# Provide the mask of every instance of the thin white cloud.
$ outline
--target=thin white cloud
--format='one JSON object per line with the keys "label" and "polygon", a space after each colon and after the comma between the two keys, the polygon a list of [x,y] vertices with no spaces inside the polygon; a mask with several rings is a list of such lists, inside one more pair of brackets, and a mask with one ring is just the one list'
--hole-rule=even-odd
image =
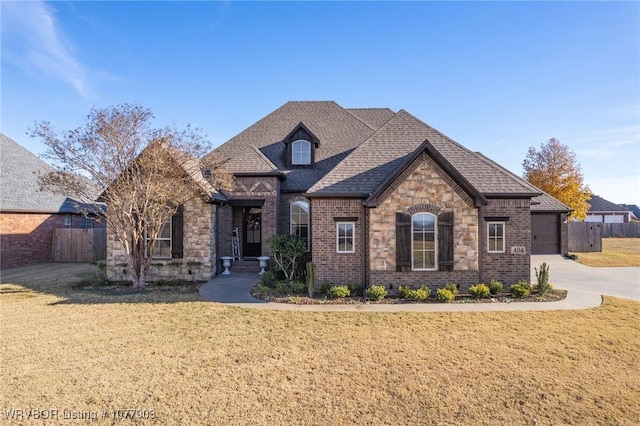
{"label": "thin white cloud", "polygon": [[58,26],[52,8],[41,1],[29,1],[25,2],[11,1],[2,1],[2,18],[3,58],[30,73],[44,75],[68,83],[83,97],[87,97],[92,94],[85,67],[73,54],[73,48]]}

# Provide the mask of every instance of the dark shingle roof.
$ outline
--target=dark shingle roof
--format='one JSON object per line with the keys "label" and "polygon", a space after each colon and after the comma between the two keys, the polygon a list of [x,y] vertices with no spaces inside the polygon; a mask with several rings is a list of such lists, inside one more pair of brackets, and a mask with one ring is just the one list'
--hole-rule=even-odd
{"label": "dark shingle roof", "polygon": [[72,213],[76,211],[74,207],[75,201],[70,198],[47,191],[40,191],[38,180],[38,174],[43,174],[54,171],[53,167],[48,164],[26,149],[0,132],[0,210],[5,211],[60,213]]}
{"label": "dark shingle roof", "polygon": [[[285,104],[229,140],[215,150],[224,158],[228,160],[226,165],[236,173],[271,172],[269,165],[260,161],[251,147],[255,146],[276,168],[284,173],[286,179],[282,184],[282,190],[304,192],[320,179],[372,133],[374,129],[361,120],[332,101],[305,102],[293,101]],[[300,168],[288,169],[286,165],[284,138],[301,122],[320,140],[320,146],[315,153],[315,164],[313,168]]]}
{"label": "dark shingle roof", "polygon": [[537,196],[532,198],[531,205],[531,212],[569,212],[573,210],[563,203],[559,201],[550,195],[543,192],[542,195]]}
{"label": "dark shingle roof", "polygon": [[426,140],[475,188],[481,193],[489,196],[498,195],[536,196],[540,191],[502,167],[482,155],[471,151],[416,118],[404,110],[400,110],[394,117],[387,122],[324,178],[310,189],[310,193],[319,194],[328,193],[363,194],[373,193],[386,177],[398,167],[406,156],[411,154]]}
{"label": "dark shingle roof", "polygon": [[588,209],[588,213],[611,212],[629,212],[629,209],[616,204],[596,195],[592,195],[591,200],[588,201],[590,208]]}
{"label": "dark shingle roof", "polygon": [[[237,174],[281,172],[286,178],[282,185],[284,191],[306,192],[311,195],[336,195],[366,197],[379,189],[398,168],[406,166],[406,162],[416,154],[416,150],[423,149],[425,140],[444,157],[453,170],[476,191],[486,197],[530,197],[541,196],[542,192],[518,176],[479,153],[473,152],[403,110],[396,113],[387,108],[343,108],[333,101],[289,102],[257,122],[216,149],[227,162],[227,166]],[[287,168],[286,149],[283,139],[301,123],[318,138],[321,144],[315,153],[315,165],[311,168]],[[565,209],[565,205],[553,203],[543,197],[545,202],[537,205]]]}
{"label": "dark shingle roof", "polygon": [[387,108],[347,108],[346,110],[352,114],[374,129],[378,129],[385,123],[394,116],[395,113],[391,110]]}

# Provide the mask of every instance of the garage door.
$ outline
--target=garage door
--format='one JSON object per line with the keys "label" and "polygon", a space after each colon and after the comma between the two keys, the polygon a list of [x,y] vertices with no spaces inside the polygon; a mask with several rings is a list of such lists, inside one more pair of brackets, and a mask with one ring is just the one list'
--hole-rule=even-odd
{"label": "garage door", "polygon": [[532,228],[532,254],[556,254],[560,253],[560,214],[532,214],[532,220],[531,224]]}

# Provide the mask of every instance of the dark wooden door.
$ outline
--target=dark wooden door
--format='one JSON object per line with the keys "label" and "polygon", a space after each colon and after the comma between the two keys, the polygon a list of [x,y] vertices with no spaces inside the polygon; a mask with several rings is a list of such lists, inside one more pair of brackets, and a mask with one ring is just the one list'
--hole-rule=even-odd
{"label": "dark wooden door", "polygon": [[262,252],[261,233],[261,209],[256,207],[248,207],[244,209],[243,216],[243,257],[256,257],[261,256]]}

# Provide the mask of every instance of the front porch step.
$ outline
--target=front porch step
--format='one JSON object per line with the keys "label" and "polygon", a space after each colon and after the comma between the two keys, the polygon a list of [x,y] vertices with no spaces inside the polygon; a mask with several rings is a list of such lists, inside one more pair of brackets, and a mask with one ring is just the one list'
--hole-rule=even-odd
{"label": "front porch step", "polygon": [[231,264],[230,271],[233,272],[259,273],[261,269],[260,268],[258,260],[234,260]]}

